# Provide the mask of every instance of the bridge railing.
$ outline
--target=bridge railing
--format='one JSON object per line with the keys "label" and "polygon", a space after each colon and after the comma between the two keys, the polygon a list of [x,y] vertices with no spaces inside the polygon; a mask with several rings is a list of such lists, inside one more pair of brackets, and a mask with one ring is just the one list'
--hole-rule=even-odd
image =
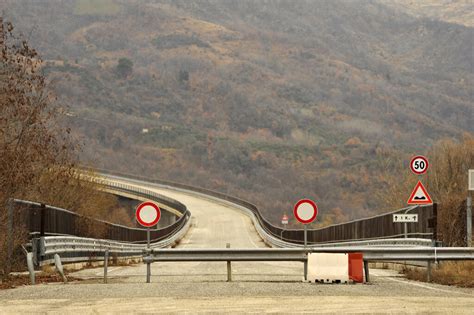
{"label": "bridge railing", "polygon": [[[147,238],[147,230],[142,228],[134,228],[112,223],[81,215],[65,209],[30,201],[14,199],[9,201],[8,218],[8,233],[9,237],[8,256],[12,259],[13,244],[12,239],[17,227],[21,226],[29,233],[31,241],[25,246],[31,249],[33,259],[36,265],[53,262],[53,254],[46,252],[47,244],[54,240],[64,240],[62,249],[58,247],[53,249],[66,255],[68,261],[87,261],[96,260],[98,252],[83,251],[76,246],[83,241],[77,240],[86,240],[91,244],[110,244],[106,246],[111,250],[111,254],[118,256],[128,256],[132,252],[124,252],[119,249],[133,247],[134,244],[138,244],[136,248],[144,248]],[[182,237],[189,227],[191,214],[185,205],[177,201],[148,190],[109,181],[99,183],[110,192],[124,192],[132,198],[152,200],[159,203],[161,207],[178,215],[178,219],[170,225],[160,228],[151,229],[150,234],[151,242],[160,247],[169,246]],[[119,247],[112,245],[118,242],[122,243]],[[88,248],[95,249],[94,245]],[[140,255],[141,251],[135,252]]]}
{"label": "bridge railing", "polygon": [[[147,238],[146,229],[129,227],[104,221],[97,219],[83,216],[77,213],[64,209],[52,206],[34,202],[14,199],[12,204],[16,210],[14,215],[16,223],[24,225],[29,233],[34,236],[57,235],[72,235],[82,237],[89,237],[128,242],[145,243]],[[102,181],[101,185],[111,190],[126,192],[132,195],[155,201],[165,206],[165,210],[172,210],[180,214],[180,217],[171,225],[161,228],[151,230],[151,239],[155,242],[166,238],[182,227],[186,221],[190,219],[190,214],[185,205],[177,201],[148,190],[128,185],[124,185],[108,181],[106,182]]]}
{"label": "bridge railing", "polygon": [[[308,243],[313,245],[342,242],[400,238],[435,239],[436,233],[436,204],[434,205],[420,206],[401,209],[367,218],[360,219],[316,229],[308,229]],[[263,216],[256,205],[242,199],[219,192],[204,188],[181,183],[157,179],[152,179],[144,177],[101,169],[97,169],[101,174],[113,176],[122,176],[128,178],[155,184],[199,193],[205,195],[210,196],[236,204],[252,212],[264,232],[269,235],[275,240],[279,240],[283,242],[296,244],[300,245],[304,243],[304,229],[284,229],[281,227],[273,224]],[[405,224],[393,222],[393,214],[405,214],[403,213],[418,214],[418,222]],[[434,225],[430,226],[429,224],[430,219],[434,219]]]}
{"label": "bridge railing", "polygon": [[[48,236],[38,238],[33,240],[33,259],[35,264],[40,266],[50,264],[54,262],[54,257],[56,254],[60,255],[62,261],[69,263],[99,261],[103,261],[105,256],[106,250],[111,257],[122,258],[141,258],[147,251],[147,245],[140,243],[120,242],[111,240],[79,237],[75,236]],[[154,249],[163,248],[171,246],[185,235],[190,226],[190,220],[183,220],[182,225],[164,238],[151,240],[150,249]]]}

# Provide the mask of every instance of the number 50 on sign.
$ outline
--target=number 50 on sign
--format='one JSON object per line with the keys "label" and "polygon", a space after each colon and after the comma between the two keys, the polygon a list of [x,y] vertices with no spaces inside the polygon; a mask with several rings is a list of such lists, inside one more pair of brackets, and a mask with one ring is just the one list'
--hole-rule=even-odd
{"label": "number 50 on sign", "polygon": [[413,173],[420,175],[424,174],[427,170],[429,165],[427,158],[423,156],[416,156],[414,157],[413,157],[410,163],[410,167]]}

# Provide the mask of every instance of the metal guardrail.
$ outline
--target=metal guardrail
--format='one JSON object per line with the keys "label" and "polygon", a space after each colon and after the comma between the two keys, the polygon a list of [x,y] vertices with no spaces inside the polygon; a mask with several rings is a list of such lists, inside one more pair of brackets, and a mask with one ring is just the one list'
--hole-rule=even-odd
{"label": "metal guardrail", "polygon": [[[36,246],[40,247],[36,250],[41,258],[36,257],[32,258],[41,266],[50,264],[54,262],[54,255],[59,253],[62,261],[66,262],[103,261],[107,250],[111,256],[120,257],[125,257],[129,258],[134,257],[141,258],[147,250],[147,244],[137,244],[99,239],[75,237],[73,236],[50,236],[39,238]],[[171,246],[186,234],[190,226],[190,220],[185,220],[183,226],[174,233],[163,240],[157,241],[150,244],[151,249],[163,248]]]}
{"label": "metal guardrail", "polygon": [[188,211],[185,205],[178,201],[153,191],[132,185],[128,185],[103,178],[92,177],[88,176],[83,176],[83,180],[88,180],[98,184],[109,190],[117,192],[122,192],[132,194],[137,197],[141,197],[153,200],[165,206],[165,210],[175,213],[179,217]]}
{"label": "metal guardrail", "polygon": [[309,253],[362,253],[364,261],[382,261],[405,260],[439,261],[444,260],[474,260],[474,248],[458,247],[435,247],[431,248],[421,247],[371,247],[357,246],[355,247],[335,247],[303,249],[289,248],[269,248],[247,249],[235,249],[231,248],[219,249],[153,249],[150,254],[143,258],[143,262],[167,262],[190,261],[301,261],[305,262]]}
{"label": "metal guardrail", "polygon": [[[273,247],[288,248],[303,248],[304,244],[297,242],[297,243],[282,239],[281,233],[291,232],[293,230],[285,230],[281,229],[280,235],[273,235],[258,218],[255,211],[248,207],[220,197],[197,191],[174,186],[167,184],[161,184],[154,182],[146,182],[141,180],[131,179],[113,175],[99,174],[111,180],[127,181],[139,185],[144,185],[173,190],[193,195],[227,205],[237,208],[250,217],[257,232],[264,241],[269,245]],[[333,242],[309,244],[310,247],[335,246],[361,246],[365,245],[378,246],[433,246],[433,242],[429,239],[423,238],[398,238],[383,237],[367,240],[353,241]],[[415,234],[408,234],[408,236],[419,236],[416,232]],[[408,208],[397,211],[406,211]]]}
{"label": "metal guardrail", "polygon": [[[474,248],[457,248],[435,247],[431,248],[423,247],[377,247],[355,246],[353,247],[327,247],[300,249],[292,248],[285,248],[233,249],[229,248],[223,249],[153,249],[143,257],[143,262],[149,265],[154,262],[193,262],[198,261],[227,262],[227,281],[232,281],[231,261],[279,261],[302,262],[304,263],[303,275],[305,280],[307,279],[308,261],[308,255],[314,253],[338,253],[342,254],[355,253],[362,253],[364,268],[365,278],[368,283],[369,279],[369,261],[395,261],[399,260],[420,261],[428,261],[428,267],[427,277],[429,282],[431,277],[431,262],[437,262],[443,260],[474,260]],[[150,282],[151,274],[151,268],[147,268],[147,282]]]}
{"label": "metal guardrail", "polygon": [[[25,225],[33,237],[31,244],[33,255],[33,260],[36,265],[44,265],[54,262],[54,254],[61,254],[63,260],[69,262],[102,260],[106,250],[113,256],[128,257],[135,256],[140,258],[146,248],[146,240],[147,230],[142,228],[133,228],[85,217],[68,210],[33,202],[20,200],[14,200],[15,204],[27,207],[27,209],[17,209],[14,218]],[[160,205],[164,205],[166,210],[180,215],[179,219],[167,227],[151,230],[152,249],[170,246],[184,236],[189,227],[191,214],[184,204],[170,198],[142,188],[100,179],[99,183],[109,190],[115,190],[158,202]],[[88,224],[90,228],[105,229],[105,239],[98,239],[87,237],[88,232],[81,229],[81,224]]]}
{"label": "metal guardrail", "polygon": [[[403,238],[407,236],[414,238],[424,238],[428,239],[435,238],[436,227],[430,228],[427,221],[436,217],[436,205],[430,206],[409,207],[367,218],[355,220],[318,229],[308,230],[308,244],[314,245],[331,243],[363,241],[377,239]],[[260,235],[267,235],[269,244],[280,247],[294,246],[290,244],[303,245],[304,238],[302,229],[295,229],[287,230],[273,224],[263,217],[256,206],[244,200],[222,193],[181,183],[148,178],[101,169],[99,174],[110,179],[124,180],[148,185],[153,184],[159,187],[183,191],[184,192],[197,194],[223,202],[228,202],[241,207],[247,213],[251,212],[255,220],[254,224]],[[405,213],[407,212],[418,214],[419,222],[407,224],[393,223],[392,215],[398,213]]]}
{"label": "metal guardrail", "polygon": [[[133,242],[146,242],[146,229],[129,227],[83,216],[77,213],[64,209],[29,201],[15,199],[13,204],[15,209],[12,209],[12,215],[16,224],[24,225],[32,237],[45,236],[51,236],[72,235],[80,237],[97,237],[99,234],[101,238],[118,241]],[[183,221],[189,220],[190,213],[183,204],[182,212],[180,218],[170,225],[159,229],[152,229],[151,236],[153,240],[157,241],[165,238],[183,225]],[[152,195],[151,200],[157,200]]]}
{"label": "metal guardrail", "polygon": [[[49,236],[40,238],[36,245],[38,254],[34,258],[35,262],[41,265],[54,263],[54,254],[60,254],[63,261],[68,262],[95,261],[104,260],[105,252],[109,251],[110,255],[120,257],[141,257],[146,249],[146,245],[121,242],[111,240],[97,239],[62,235],[60,236]],[[189,227],[189,213],[184,205],[174,200],[146,189],[137,186],[114,182],[114,179],[107,179],[101,178],[93,180],[109,189],[116,189],[124,192],[138,194],[144,197],[151,197],[169,205],[173,205],[181,211],[185,211],[184,216],[180,219],[182,227],[179,226],[174,229],[178,232],[172,234],[163,239],[156,240],[151,246],[152,249],[167,247],[183,236]],[[425,239],[412,239],[392,239],[370,240],[360,242],[346,242],[327,244],[313,245],[318,247],[329,246],[384,246],[430,246],[432,241]],[[290,243],[277,239],[261,226],[254,212],[242,206],[232,203],[244,212],[251,217],[256,228],[262,239],[276,247],[291,247],[300,248],[304,245],[298,244]],[[210,198],[218,202],[231,203],[231,202],[207,195],[203,196]],[[185,190],[178,188],[173,188],[190,193],[204,195],[201,193]],[[65,209],[56,208],[57,211]],[[285,255],[280,259],[285,260]],[[127,180],[124,177],[119,180]]]}

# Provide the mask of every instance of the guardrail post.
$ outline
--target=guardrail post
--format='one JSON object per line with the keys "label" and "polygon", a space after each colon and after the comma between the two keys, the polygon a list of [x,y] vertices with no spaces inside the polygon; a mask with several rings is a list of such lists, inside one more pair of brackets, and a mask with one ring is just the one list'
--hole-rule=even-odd
{"label": "guardrail post", "polygon": [[30,277],[30,281],[33,286],[35,283],[35,274],[33,260],[33,253],[29,252],[27,254],[27,265]]}
{"label": "guardrail post", "polygon": [[60,257],[57,253],[56,255],[55,253],[54,258],[56,269],[62,278],[64,283],[67,283],[67,279],[64,273],[63,267],[61,262]]}
{"label": "guardrail post", "polygon": [[107,250],[109,249],[105,250],[104,259],[104,282],[106,285],[108,281],[107,280],[108,263],[109,257],[109,250]]}
{"label": "guardrail post", "polygon": [[370,280],[369,275],[369,262],[364,260],[364,266],[365,278],[367,284]]}
{"label": "guardrail post", "polygon": [[[227,261],[227,282],[232,282],[232,274],[231,265],[231,261]],[[226,248],[230,248],[230,243],[227,243],[226,246]]]}

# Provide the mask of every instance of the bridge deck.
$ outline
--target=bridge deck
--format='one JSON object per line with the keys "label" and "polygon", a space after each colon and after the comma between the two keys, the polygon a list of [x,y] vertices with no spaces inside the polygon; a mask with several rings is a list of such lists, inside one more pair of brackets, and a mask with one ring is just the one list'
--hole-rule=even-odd
{"label": "bridge deck", "polygon": [[[27,286],[17,289],[0,292],[0,313],[24,313],[51,312],[60,314],[72,312],[77,313],[154,312],[197,312],[237,313],[250,312],[261,313],[268,312],[287,313],[304,312],[308,313],[323,312],[397,313],[401,312],[450,313],[471,313],[474,306],[474,290],[408,281],[396,272],[389,270],[377,270],[373,272],[370,285],[313,285],[302,283],[303,263],[275,262],[261,262],[255,263],[241,262],[232,264],[234,283],[226,283],[226,262],[196,262],[176,263],[152,263],[152,284],[145,284],[145,264],[129,266],[114,266],[109,269],[109,285],[101,284],[102,268],[88,269],[77,272],[73,276],[92,279],[76,283],[52,285]],[[232,247],[252,248],[265,246],[257,234],[249,218],[237,209],[220,203],[174,191],[146,187],[182,202],[188,206],[194,218],[193,226],[178,246],[185,248],[225,247],[226,243],[231,243]]]}

